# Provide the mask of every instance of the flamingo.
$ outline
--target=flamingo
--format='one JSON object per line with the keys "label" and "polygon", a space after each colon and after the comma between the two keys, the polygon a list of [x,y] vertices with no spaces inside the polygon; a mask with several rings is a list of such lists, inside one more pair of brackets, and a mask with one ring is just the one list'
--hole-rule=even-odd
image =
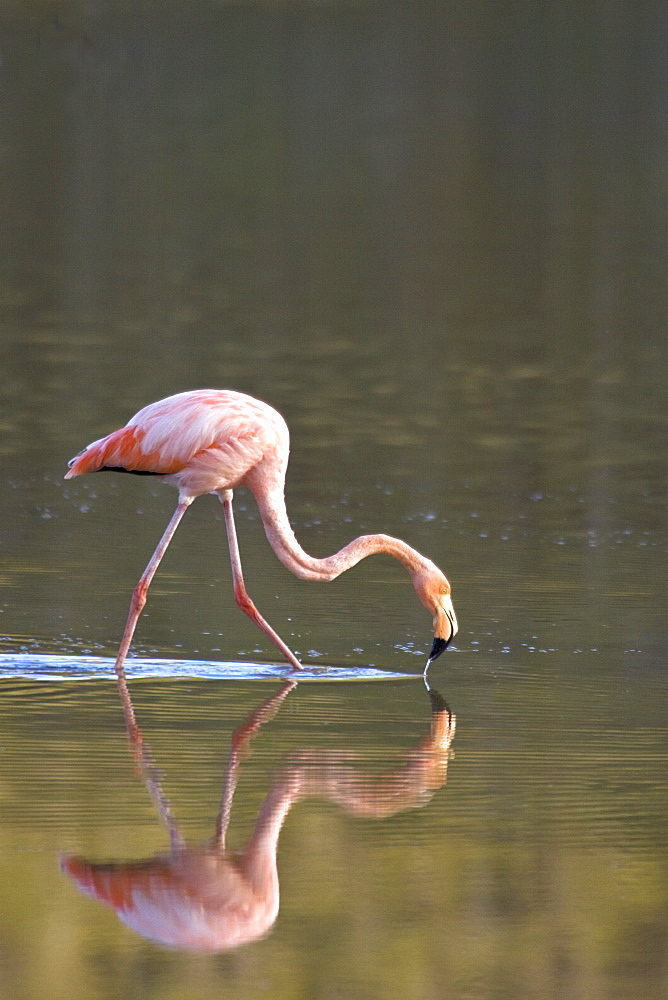
{"label": "flamingo", "polygon": [[114,667],[120,675],[155,572],[188,506],[200,495],[213,492],[222,501],[236,603],[274,643],[296,671],[304,668],[296,656],[259,612],[245,589],[233,511],[233,490],[240,485],[249,488],[256,499],[268,541],[280,561],[301,580],[331,581],[372,553],[390,554],[406,568],[421,602],[433,616],[434,639],[427,666],[442,653],[458,630],[449,582],[439,568],[405,542],[385,534],[361,535],[331,556],[316,559],[304,551],[293,533],[286,510],[284,488],[289,452],[289,430],[283,417],[269,404],[234,390],[203,389],[178,393],[143,407],[124,427],[92,443],[70,461],[66,479],[103,470],[156,476],[179,490],[178,505],[141,578],[133,590],[128,617]]}

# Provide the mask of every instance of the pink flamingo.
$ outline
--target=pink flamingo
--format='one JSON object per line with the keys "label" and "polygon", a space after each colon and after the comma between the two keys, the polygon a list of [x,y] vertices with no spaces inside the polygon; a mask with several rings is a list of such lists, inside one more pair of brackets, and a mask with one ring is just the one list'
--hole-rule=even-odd
{"label": "pink flamingo", "polygon": [[302,664],[255,607],[244,585],[232,505],[233,489],[240,485],[249,488],[257,501],[267,537],[277,557],[297,578],[329,582],[372,553],[386,553],[397,559],[408,571],[419,599],[433,616],[434,639],[428,663],[441,654],[458,630],[449,581],[436,565],[401,540],[385,534],[361,535],[331,556],[315,559],[302,549],[290,526],[284,499],[284,485],[289,453],[289,432],[283,417],[269,405],[250,396],[230,390],[198,390],[179,393],[144,407],[122,428],[89,445],[71,461],[65,479],[105,470],[157,476],[178,489],[180,501],[132,596],[129,613],[115,665],[120,674],[153,577],[185,511],[197,496],[214,492],[222,502],[231,561],[235,599],[238,606],[267,634],[295,669],[302,669]]}

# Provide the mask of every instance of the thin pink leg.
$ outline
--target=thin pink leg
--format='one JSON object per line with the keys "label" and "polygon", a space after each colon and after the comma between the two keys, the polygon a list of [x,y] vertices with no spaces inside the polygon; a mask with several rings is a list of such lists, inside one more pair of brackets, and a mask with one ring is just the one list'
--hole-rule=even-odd
{"label": "thin pink leg", "polygon": [[223,505],[232,570],[235,599],[237,604],[245,614],[249,616],[258,626],[274,643],[296,670],[305,669],[294,654],[262,616],[250,598],[245,588],[242,571],[232,505],[232,490],[226,490],[220,497]]}
{"label": "thin pink leg", "polygon": [[138,619],[145,604],[149,585],[185,511],[192,502],[193,497],[185,497],[179,501],[176,510],[169,523],[155,551],[142,576],[134,589],[127,621],[115,663],[115,669],[118,675],[122,675],[123,667],[136,626]]}

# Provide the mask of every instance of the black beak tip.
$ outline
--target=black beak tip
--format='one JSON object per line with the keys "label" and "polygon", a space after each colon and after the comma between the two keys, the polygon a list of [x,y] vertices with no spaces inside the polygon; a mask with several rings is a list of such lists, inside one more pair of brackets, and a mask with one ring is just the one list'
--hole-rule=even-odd
{"label": "black beak tip", "polygon": [[446,649],[451,639],[446,640],[435,636],[433,643],[428,659],[431,662],[440,656],[442,652]]}

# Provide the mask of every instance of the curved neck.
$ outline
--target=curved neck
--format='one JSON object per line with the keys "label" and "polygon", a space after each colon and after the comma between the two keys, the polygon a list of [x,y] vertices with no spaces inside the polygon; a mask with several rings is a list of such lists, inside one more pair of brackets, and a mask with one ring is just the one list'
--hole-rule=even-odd
{"label": "curved neck", "polygon": [[247,484],[255,496],[268,540],[279,560],[297,577],[307,580],[330,581],[368,556],[379,553],[388,554],[402,563],[412,577],[432,567],[432,563],[402,540],[384,534],[362,535],[349,543],[333,555],[318,559],[305,552],[295,537],[287,515],[282,482],[276,482],[268,488],[265,482],[256,484],[248,480]]}

